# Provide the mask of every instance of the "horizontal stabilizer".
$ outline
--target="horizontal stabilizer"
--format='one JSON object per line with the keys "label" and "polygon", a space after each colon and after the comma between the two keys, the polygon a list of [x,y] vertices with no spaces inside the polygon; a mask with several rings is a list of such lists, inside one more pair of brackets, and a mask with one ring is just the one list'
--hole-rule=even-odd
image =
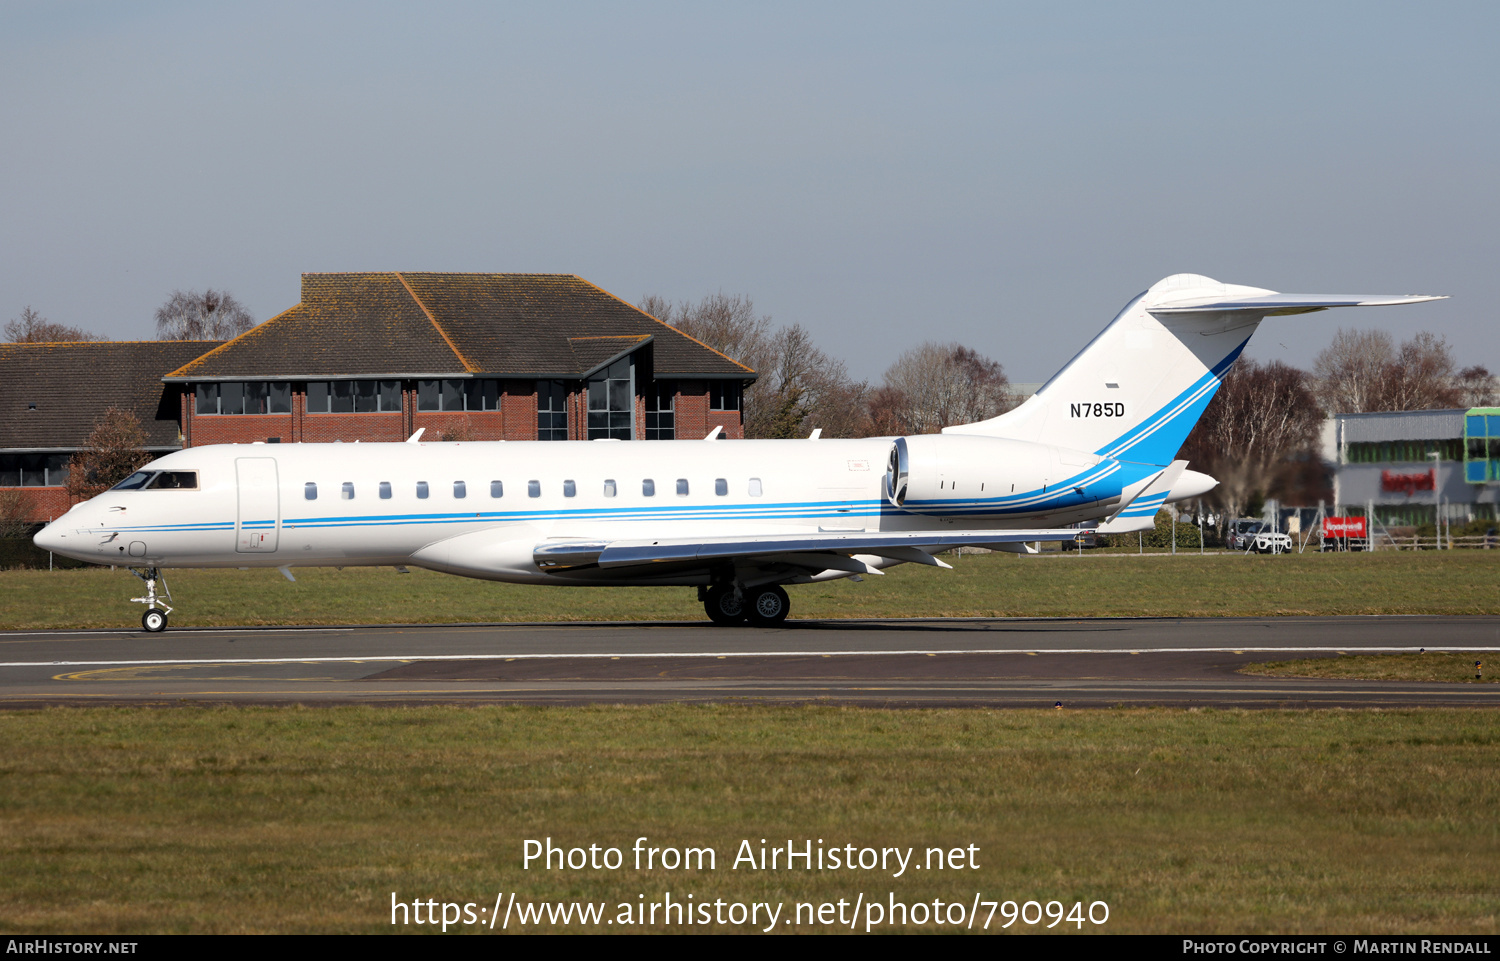
{"label": "horizontal stabilizer", "polygon": [[1188,462],[1184,460],[1177,460],[1156,475],[1098,529],[1099,534],[1118,534],[1149,530],[1154,528],[1155,516],[1170,495],[1172,488],[1183,474]]}
{"label": "horizontal stabilizer", "polygon": [[1266,295],[1235,298],[1217,298],[1201,303],[1174,303],[1167,305],[1147,307],[1150,313],[1179,315],[1200,313],[1251,312],[1266,316],[1274,316],[1312,312],[1336,307],[1400,305],[1446,299],[1446,296],[1428,295],[1380,295],[1298,294],[1276,293]]}

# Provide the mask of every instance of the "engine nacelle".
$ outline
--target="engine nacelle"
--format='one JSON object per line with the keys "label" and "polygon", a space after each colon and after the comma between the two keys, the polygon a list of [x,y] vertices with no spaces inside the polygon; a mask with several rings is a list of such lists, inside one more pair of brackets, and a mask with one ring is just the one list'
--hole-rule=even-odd
{"label": "engine nacelle", "polygon": [[[1012,439],[970,435],[936,434],[896,438],[888,458],[885,491],[892,505],[919,514],[945,514],[967,506],[990,504],[1024,508],[1026,499],[1045,499],[1048,508],[1085,506],[1118,497],[1119,491],[1107,481],[1101,484],[1082,477],[1107,460],[1095,454]],[[1058,495],[1063,484],[1072,485],[1071,495],[1059,502]]]}

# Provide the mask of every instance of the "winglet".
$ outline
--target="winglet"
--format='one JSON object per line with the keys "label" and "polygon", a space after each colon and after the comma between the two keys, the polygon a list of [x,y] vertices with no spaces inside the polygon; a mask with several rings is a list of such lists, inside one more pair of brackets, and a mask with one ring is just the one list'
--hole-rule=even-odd
{"label": "winglet", "polygon": [[421,428],[418,428],[412,436],[407,439],[406,443],[417,444],[420,438],[425,431],[425,427]]}
{"label": "winglet", "polygon": [[717,439],[723,430],[723,426],[719,425],[714,428],[705,436],[704,440],[711,441]]}

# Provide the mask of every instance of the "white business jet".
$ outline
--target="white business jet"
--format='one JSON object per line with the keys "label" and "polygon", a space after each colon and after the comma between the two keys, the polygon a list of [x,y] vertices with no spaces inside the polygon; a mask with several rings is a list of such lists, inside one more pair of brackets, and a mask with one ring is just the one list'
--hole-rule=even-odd
{"label": "white business jet", "polygon": [[723,441],[713,432],[705,441],[420,443],[420,432],[405,443],[226,445],[186,449],[160,458],[103,494],[74,507],[35,536],[38,547],[85,561],[131,567],[146,583],[144,629],[164,631],[171,608],[156,590],[164,567],[278,567],[290,579],[296,566],[413,566],[475,578],[533,584],[694,586],[713,622],[775,625],[789,614],[785,585],[872,574],[905,562],[947,567],[933,553],[965,544],[1028,554],[1037,542],[1074,539],[1080,521],[1108,533],[1149,529],[1162,504],[1198,497],[1218,483],[1174,456],[1262,318],[1342,307],[1417,303],[1437,296],[1286,295],[1182,273],[1165,279],[1132,300],[1102,332],[1023,405],[997,417],[927,435],[893,438]]}

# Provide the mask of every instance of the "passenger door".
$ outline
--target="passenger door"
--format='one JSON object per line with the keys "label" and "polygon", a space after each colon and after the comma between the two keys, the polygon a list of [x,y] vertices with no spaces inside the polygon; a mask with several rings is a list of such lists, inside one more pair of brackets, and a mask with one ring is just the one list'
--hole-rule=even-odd
{"label": "passenger door", "polygon": [[279,490],[277,464],[275,458],[238,458],[236,462],[238,505],[236,529],[236,552],[274,552],[277,548],[279,525]]}

